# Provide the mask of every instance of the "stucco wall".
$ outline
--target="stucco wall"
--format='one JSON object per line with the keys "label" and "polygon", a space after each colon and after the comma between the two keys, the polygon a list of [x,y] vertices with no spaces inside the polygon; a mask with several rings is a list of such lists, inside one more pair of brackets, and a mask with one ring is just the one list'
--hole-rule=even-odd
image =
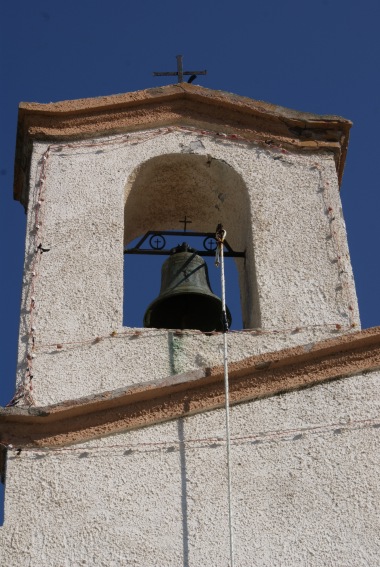
{"label": "stucco wall", "polygon": [[[65,144],[36,143],[33,151],[19,354],[19,383],[23,381],[27,363],[33,376],[34,398],[38,405],[55,402],[220,362],[221,337],[188,337],[173,341],[172,335],[163,331],[144,331],[140,336],[125,334],[122,326],[124,206],[127,202],[126,232],[133,236],[142,229],[177,228],[179,216],[165,218],[166,227],[159,226],[156,207],[142,220],[138,213],[138,192],[145,189],[138,172],[157,158],[161,165],[176,159],[176,176],[167,174],[166,195],[171,198],[176,192],[175,179],[185,181],[190,177],[184,174],[192,163],[197,182],[180,194],[186,211],[193,215],[193,230],[214,230],[216,222],[223,221],[234,247],[246,249],[247,258],[240,268],[245,326],[265,329],[267,334],[256,336],[245,332],[230,335],[230,360],[238,360],[253,354],[317,340],[359,324],[355,292],[340,205],[334,160],[331,154],[292,153],[275,147],[262,148],[257,145],[210,134],[174,128],[155,131]],[[50,251],[36,254],[36,244],[41,244]],[[223,199],[217,191],[218,181],[224,185]],[[164,184],[157,182],[157,191],[163,191]],[[129,213],[129,205],[137,211],[135,216]]]}
{"label": "stucco wall", "polygon": [[[217,410],[184,419],[57,450],[8,451],[7,483],[4,526],[0,529],[1,567],[74,567],[85,565],[93,567],[214,566],[228,565],[228,542],[225,432],[224,411]],[[379,452],[379,401],[380,373],[373,373],[344,379],[308,389],[233,407],[231,413],[232,455],[232,481],[236,566],[279,567],[377,567],[380,550],[378,535],[380,527],[377,506],[380,497],[378,478]]]}

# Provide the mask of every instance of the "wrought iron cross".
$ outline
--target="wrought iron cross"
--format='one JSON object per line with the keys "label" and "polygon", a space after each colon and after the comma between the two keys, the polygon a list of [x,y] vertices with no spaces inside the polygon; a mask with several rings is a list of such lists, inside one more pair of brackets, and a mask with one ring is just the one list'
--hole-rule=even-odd
{"label": "wrought iron cross", "polygon": [[178,83],[183,83],[183,75],[189,75],[191,76],[188,82],[192,82],[196,77],[198,75],[206,75],[208,70],[196,71],[183,71],[183,55],[176,55],[177,63],[177,72],[153,72],[153,76],[178,76]]}
{"label": "wrought iron cross", "polygon": [[184,224],[184,232],[186,232],[187,226],[187,224],[191,224],[193,222],[190,220],[188,220],[186,215],[185,214],[184,220],[179,221],[179,222]]}

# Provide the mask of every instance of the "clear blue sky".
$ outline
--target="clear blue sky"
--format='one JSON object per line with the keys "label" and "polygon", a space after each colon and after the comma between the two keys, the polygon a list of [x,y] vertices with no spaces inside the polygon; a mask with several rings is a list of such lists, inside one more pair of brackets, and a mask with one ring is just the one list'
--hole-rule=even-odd
{"label": "clear blue sky", "polygon": [[379,234],[378,129],[380,125],[379,80],[380,45],[379,40],[380,2],[376,0],[321,0],[314,2],[299,0],[260,2],[253,0],[193,0],[189,2],[174,0],[143,0],[139,2],[124,0],[68,0],[64,2],[14,0],[0,3],[1,126],[0,169],[1,192],[0,219],[2,262],[1,295],[1,357],[0,404],[4,405],[12,397],[15,369],[25,228],[25,216],[21,205],[12,199],[13,169],[18,102],[23,101],[47,102],[112,94],[143,89],[167,83],[171,80],[152,78],[153,70],[175,70],[175,55],[184,54],[185,68],[207,68],[209,74],[196,82],[210,89],[219,89],[297,109],[316,113],[341,115],[354,121],[342,188],[342,196],[363,327],[380,324],[380,300]]}

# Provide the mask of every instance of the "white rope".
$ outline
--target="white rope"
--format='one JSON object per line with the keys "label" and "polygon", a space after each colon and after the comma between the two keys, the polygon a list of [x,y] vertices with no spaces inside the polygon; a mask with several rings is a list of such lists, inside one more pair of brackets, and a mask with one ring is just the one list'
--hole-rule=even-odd
{"label": "white rope", "polygon": [[218,243],[215,263],[221,267],[221,282],[222,300],[223,322],[224,331],[223,336],[224,379],[225,395],[225,411],[226,433],[227,463],[228,489],[228,509],[229,531],[230,555],[230,567],[234,567],[234,546],[233,527],[232,504],[231,473],[231,454],[229,408],[229,389],[228,366],[228,349],[227,338],[228,324],[226,312],[225,289],[224,256],[223,244],[226,236],[226,231],[218,224],[216,235],[217,243]]}

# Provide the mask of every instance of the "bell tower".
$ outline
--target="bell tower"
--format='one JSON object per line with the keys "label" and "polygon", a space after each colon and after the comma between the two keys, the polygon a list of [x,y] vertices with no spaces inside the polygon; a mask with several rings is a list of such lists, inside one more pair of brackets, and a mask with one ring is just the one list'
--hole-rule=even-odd
{"label": "bell tower", "polygon": [[[87,100],[57,106],[24,104],[20,108],[15,194],[28,210],[28,233],[23,308],[28,314],[21,319],[18,384],[23,392],[31,386],[29,375],[33,375],[33,397],[37,404],[55,403],[127,385],[125,369],[135,382],[166,376],[170,371],[170,355],[165,333],[144,332],[147,350],[142,359],[131,355],[137,343],[129,340],[134,331],[123,327],[123,250],[132,240],[150,231],[179,231],[181,214],[187,213],[193,231],[211,233],[220,222],[226,228],[230,245],[246,257],[237,259],[244,333],[235,335],[230,347],[232,361],[281,346],[291,346],[349,331],[360,324],[338,191],[350,123],[337,117],[317,118],[301,114],[194,86],[181,84],[135,94],[95,100],[89,109]],[[198,368],[197,359],[208,365],[219,364],[218,338],[205,339],[204,347],[188,334],[180,368],[181,372]],[[126,298],[126,311],[134,298]],[[65,380],[52,379],[57,375],[65,375]],[[126,270],[126,278],[137,277]],[[146,354],[155,351],[154,361]]]}
{"label": "bell tower", "polygon": [[[355,540],[348,536],[351,525],[358,525],[358,507],[341,493],[355,488],[365,474],[367,490],[374,491],[375,481],[362,462],[352,465],[349,457],[365,445],[369,459],[374,458],[373,396],[378,378],[376,363],[380,341],[378,331],[361,332],[357,302],[339,194],[351,122],[336,116],[316,116],[181,82],[177,85],[107,97],[47,104],[20,104],[15,174],[15,195],[28,214],[16,392],[10,407],[0,413],[0,441],[7,455],[5,524],[0,533],[7,566],[96,565],[228,565],[228,527],[223,398],[221,301],[209,288],[203,260],[183,239],[164,262],[161,292],[146,310],[143,328],[123,327],[123,257],[146,235],[158,237],[184,232],[179,218],[191,219],[191,233],[211,237],[219,223],[227,230],[228,245],[237,267],[243,328],[228,334],[231,404],[232,473],[236,565],[272,565],[323,565],[331,556],[336,564],[353,565],[353,549],[370,558],[377,556],[375,538],[358,528]],[[135,298],[126,296],[124,309],[130,309]],[[126,268],[125,278],[139,277]],[[375,514],[366,508],[375,526]],[[354,401],[360,391],[361,407]],[[366,371],[365,382],[357,377]]]}

